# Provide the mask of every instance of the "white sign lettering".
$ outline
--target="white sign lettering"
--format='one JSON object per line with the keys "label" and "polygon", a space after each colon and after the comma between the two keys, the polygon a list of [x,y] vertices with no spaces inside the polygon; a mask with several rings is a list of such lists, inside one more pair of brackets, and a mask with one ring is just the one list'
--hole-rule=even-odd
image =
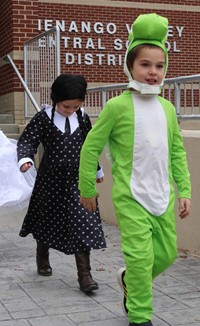
{"label": "white sign lettering", "polygon": [[[122,39],[118,37],[111,39],[108,47],[108,39],[109,35],[114,35],[119,32],[117,23],[112,22],[106,23],[98,21],[97,22],[81,21],[80,22],[72,21],[46,19],[42,20],[38,19],[38,31],[47,31],[51,29],[55,26],[59,27],[62,33],[61,40],[61,45],[67,52],[65,53],[65,62],[67,65],[71,65],[75,63],[81,65],[83,64],[90,65],[96,64],[101,65],[105,64],[115,66],[121,66],[123,61],[124,55],[129,43],[127,39],[132,26],[126,23],[124,25],[124,30],[127,35],[126,39]],[[181,43],[177,44],[177,41],[173,40],[174,37],[181,39],[184,31],[184,26],[174,26],[170,25],[168,28],[168,40],[166,43],[167,50],[177,53],[181,52]],[[50,47],[54,46],[54,39],[49,38],[47,42],[45,38],[40,40],[40,46],[43,47],[49,46]],[[73,49],[81,50],[85,48],[86,52],[77,54],[73,53]],[[95,33],[100,36],[97,38],[95,37]],[[104,50],[108,50],[109,54],[105,53]],[[96,53],[97,48],[101,52]],[[89,37],[84,37],[86,33]],[[62,34],[66,32],[66,36]],[[70,52],[68,52],[68,48]]]}

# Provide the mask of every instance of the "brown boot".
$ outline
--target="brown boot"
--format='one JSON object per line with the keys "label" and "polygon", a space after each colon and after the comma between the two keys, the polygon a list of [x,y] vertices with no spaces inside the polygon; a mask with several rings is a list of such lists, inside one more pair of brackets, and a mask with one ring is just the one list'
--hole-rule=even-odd
{"label": "brown boot", "polygon": [[37,241],[37,252],[36,256],[37,272],[39,275],[46,276],[51,276],[52,274],[52,269],[49,262],[49,249],[46,245],[42,243]]}
{"label": "brown boot", "polygon": [[78,272],[78,281],[80,286],[80,290],[86,293],[98,289],[98,284],[94,281],[90,272],[91,269],[90,264],[90,253],[88,252],[85,252],[81,253],[75,254],[75,258]]}

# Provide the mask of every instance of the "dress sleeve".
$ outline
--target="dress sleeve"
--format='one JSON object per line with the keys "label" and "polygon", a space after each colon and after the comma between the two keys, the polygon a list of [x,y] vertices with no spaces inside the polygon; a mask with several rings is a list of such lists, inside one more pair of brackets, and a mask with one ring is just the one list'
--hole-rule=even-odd
{"label": "dress sleeve", "polygon": [[177,186],[178,192],[178,198],[191,198],[191,186],[190,175],[188,167],[186,152],[184,145],[183,140],[178,123],[175,111],[174,109],[173,125],[174,124],[173,132],[172,149],[171,160],[172,170],[172,174]]}
{"label": "dress sleeve", "polygon": [[43,125],[42,120],[41,111],[35,115],[27,125],[21,135],[17,143],[17,151],[18,161],[24,158],[29,158],[33,161],[34,159],[34,155],[37,153],[37,149],[41,141],[43,132]]}
{"label": "dress sleeve", "polygon": [[106,105],[101,112],[94,126],[90,131],[87,136],[82,148],[81,153],[80,159],[79,174],[79,188],[80,192],[83,197],[87,198],[95,196],[98,192],[95,185],[96,183],[96,174],[99,157],[103,150],[105,145],[108,141],[114,125],[115,118],[112,114],[112,110],[111,105],[109,100]]}

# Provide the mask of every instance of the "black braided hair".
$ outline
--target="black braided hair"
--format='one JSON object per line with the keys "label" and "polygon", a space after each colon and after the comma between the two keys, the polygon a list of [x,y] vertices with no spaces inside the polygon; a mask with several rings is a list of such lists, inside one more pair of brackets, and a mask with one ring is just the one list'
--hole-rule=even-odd
{"label": "black braided hair", "polygon": [[52,113],[51,120],[53,124],[54,115],[55,111],[56,103],[59,102],[67,100],[78,99],[82,101],[86,100],[85,99],[87,87],[87,82],[83,76],[81,75],[65,74],[61,74],[56,78],[51,87],[51,98],[53,106],[52,109]]}
{"label": "black braided hair", "polygon": [[78,119],[79,125],[82,132],[83,137],[84,141],[86,137],[88,132],[89,132],[89,128],[88,130],[86,124],[84,121],[81,109],[79,108],[76,112]]}
{"label": "black braided hair", "polygon": [[53,124],[55,112],[55,104],[53,104],[51,114],[51,123]]}

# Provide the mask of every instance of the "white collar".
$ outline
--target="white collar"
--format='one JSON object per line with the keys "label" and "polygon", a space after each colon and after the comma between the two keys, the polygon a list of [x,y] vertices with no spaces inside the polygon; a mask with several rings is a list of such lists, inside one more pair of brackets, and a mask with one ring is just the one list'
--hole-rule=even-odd
{"label": "white collar", "polygon": [[129,80],[129,82],[127,86],[128,88],[132,88],[137,91],[141,93],[142,94],[154,94],[156,95],[161,93],[161,88],[163,84],[155,85],[151,85],[143,83],[141,83],[137,81],[132,79],[133,80]]}

